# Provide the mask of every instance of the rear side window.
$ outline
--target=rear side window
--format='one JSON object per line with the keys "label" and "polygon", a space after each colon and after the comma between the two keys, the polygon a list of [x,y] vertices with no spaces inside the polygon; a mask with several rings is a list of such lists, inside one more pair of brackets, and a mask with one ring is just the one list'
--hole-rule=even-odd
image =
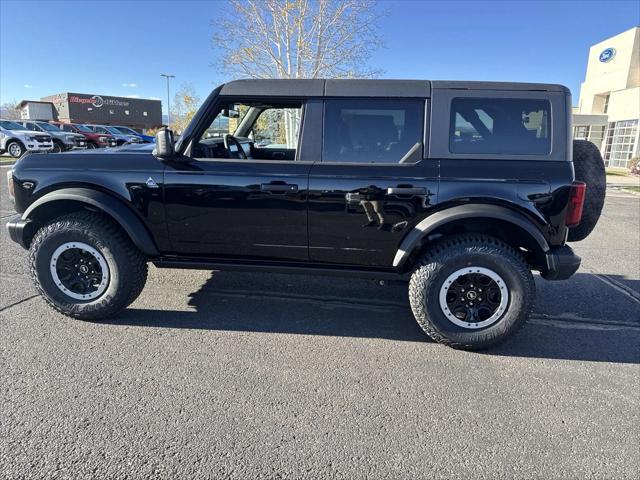
{"label": "rear side window", "polygon": [[542,155],[549,154],[551,150],[551,109],[550,102],[546,100],[487,98],[454,98],[452,102],[449,147],[450,153],[473,154],[497,154]]}
{"label": "rear side window", "polygon": [[384,99],[372,99],[354,100],[332,99],[325,102],[323,153],[323,162],[371,163],[397,163],[422,143],[423,133],[424,100]]}

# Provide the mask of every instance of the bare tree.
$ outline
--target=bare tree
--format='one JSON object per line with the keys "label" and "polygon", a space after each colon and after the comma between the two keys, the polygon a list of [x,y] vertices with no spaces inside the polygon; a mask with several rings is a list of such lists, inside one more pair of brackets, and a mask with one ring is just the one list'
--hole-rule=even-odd
{"label": "bare tree", "polygon": [[226,11],[222,11],[214,24],[217,28],[213,37],[215,46],[222,51],[219,64],[233,77],[258,78],[359,78],[376,76],[381,72],[368,68],[367,64],[374,50],[382,46],[377,24],[382,14],[377,8],[374,0],[228,0]]}
{"label": "bare tree", "polygon": [[[368,62],[373,52],[383,44],[377,28],[382,14],[377,7],[375,0],[228,0],[226,8],[219,12],[218,19],[215,23],[214,44],[222,52],[218,62],[221,68],[233,77],[248,78],[363,78],[377,76],[381,71],[368,68]],[[292,145],[296,134],[295,130],[300,121],[298,110],[288,108],[282,118],[287,145]]]}
{"label": "bare tree", "polygon": [[190,122],[200,105],[201,101],[200,97],[196,94],[195,89],[192,83],[183,83],[174,96],[173,105],[171,113],[172,122],[170,128],[176,132],[182,132]]}
{"label": "bare tree", "polygon": [[2,117],[9,120],[17,120],[21,119],[21,112],[18,107],[18,103],[15,99],[10,102],[4,103],[0,108],[2,112]]}

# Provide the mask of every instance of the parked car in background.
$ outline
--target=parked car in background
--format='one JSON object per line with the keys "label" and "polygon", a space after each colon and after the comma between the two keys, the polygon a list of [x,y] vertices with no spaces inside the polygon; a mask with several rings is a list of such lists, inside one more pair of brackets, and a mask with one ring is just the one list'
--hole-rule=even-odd
{"label": "parked car in background", "polygon": [[14,121],[0,119],[0,154],[7,152],[14,158],[19,158],[28,152],[46,153],[53,150],[53,142],[51,136],[38,131],[33,131]]}
{"label": "parked car in background", "polygon": [[52,137],[53,143],[53,153],[59,153],[65,151],[81,149],[87,149],[87,139],[82,135],[63,131],[57,126],[44,121],[23,120],[18,122],[30,130],[48,134]]}
{"label": "parked car in background", "polygon": [[127,143],[143,143],[142,139],[138,135],[123,134],[114,127],[110,126],[99,125],[89,124],[84,125],[89,128],[94,132],[103,134],[106,133],[112,135],[116,141],[118,146],[123,145]]}
{"label": "parked car in background", "polygon": [[155,143],[155,137],[147,135],[140,133],[129,127],[123,126],[115,126],[111,127],[115,129],[125,135],[134,135],[139,137],[146,143]]}
{"label": "parked car in background", "polygon": [[113,135],[106,133],[96,133],[87,126],[79,124],[73,124],[58,122],[50,122],[66,132],[70,132],[83,135],[87,141],[87,149],[98,148],[113,147],[117,146],[117,142]]}

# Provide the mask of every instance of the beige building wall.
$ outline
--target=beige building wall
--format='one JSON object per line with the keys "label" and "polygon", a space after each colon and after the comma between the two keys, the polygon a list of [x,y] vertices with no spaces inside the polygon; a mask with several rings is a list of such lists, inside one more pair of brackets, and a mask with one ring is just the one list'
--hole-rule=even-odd
{"label": "beige building wall", "polygon": [[640,27],[635,27],[594,45],[590,48],[585,79],[581,86],[578,105],[574,110],[574,138],[587,138],[599,146],[606,164],[610,166],[629,167],[631,159],[640,157]]}
{"label": "beige building wall", "polygon": [[607,113],[609,122],[614,122],[622,120],[637,119],[640,117],[640,87],[636,87],[623,90],[615,91],[611,92],[610,96],[608,112]]}
{"label": "beige building wall", "polygon": [[[587,70],[585,80],[581,85],[578,108],[580,113],[590,114],[607,113],[603,111],[606,95],[611,92],[640,86],[640,66],[638,58],[640,54],[640,28],[636,27],[603,41],[591,47],[589,51]],[[615,50],[615,54],[612,59],[606,62],[600,61],[600,55],[606,50],[611,48]]]}

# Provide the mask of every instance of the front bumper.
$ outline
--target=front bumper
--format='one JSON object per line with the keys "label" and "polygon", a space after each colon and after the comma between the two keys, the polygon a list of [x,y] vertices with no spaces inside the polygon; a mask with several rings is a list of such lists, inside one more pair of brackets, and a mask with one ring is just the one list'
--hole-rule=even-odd
{"label": "front bumper", "polygon": [[53,143],[46,144],[46,143],[28,142],[24,144],[26,149],[30,153],[47,153],[53,151]]}
{"label": "front bumper", "polygon": [[31,238],[30,232],[31,224],[31,220],[22,220],[21,215],[16,215],[9,220],[6,225],[7,230],[11,240],[17,243],[23,247],[28,250],[29,246],[27,239]]}
{"label": "front bumper", "polygon": [[581,257],[577,256],[569,246],[566,245],[557,249],[553,249],[546,253],[546,269],[541,276],[547,280],[564,280],[569,278],[579,269],[581,262]]}
{"label": "front bumper", "polygon": [[65,149],[68,150],[82,150],[87,149],[87,141],[83,140],[79,140],[79,141],[72,143],[65,144]]}

